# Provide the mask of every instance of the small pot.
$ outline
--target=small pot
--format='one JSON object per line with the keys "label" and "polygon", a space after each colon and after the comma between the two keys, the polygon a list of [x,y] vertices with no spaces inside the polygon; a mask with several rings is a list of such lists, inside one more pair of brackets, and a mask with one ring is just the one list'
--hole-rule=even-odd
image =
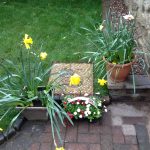
{"label": "small pot", "polygon": [[108,73],[108,78],[109,76],[111,80],[115,82],[121,82],[126,80],[131,70],[131,66],[135,63],[135,59],[131,62],[126,64],[120,65],[122,64],[113,64],[107,61],[105,57],[103,57],[103,59],[106,63],[106,69]]}

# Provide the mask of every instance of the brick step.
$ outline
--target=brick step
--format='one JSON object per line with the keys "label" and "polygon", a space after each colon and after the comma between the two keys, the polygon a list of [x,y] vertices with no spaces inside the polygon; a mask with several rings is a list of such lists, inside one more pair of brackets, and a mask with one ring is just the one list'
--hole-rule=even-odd
{"label": "brick step", "polygon": [[133,80],[133,76],[131,75],[129,75],[128,79],[126,81],[122,82],[116,83],[110,80],[108,80],[108,83],[109,95],[112,101],[143,101],[150,101],[150,80],[148,76],[146,75],[135,75],[135,94],[134,91]]}

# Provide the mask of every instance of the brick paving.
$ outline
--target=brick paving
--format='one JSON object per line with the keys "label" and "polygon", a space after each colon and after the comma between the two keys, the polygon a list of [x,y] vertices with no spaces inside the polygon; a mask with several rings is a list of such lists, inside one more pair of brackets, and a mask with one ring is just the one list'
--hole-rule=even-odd
{"label": "brick paving", "polygon": [[[149,136],[148,132],[150,127],[150,120],[149,116],[150,112],[149,108],[150,104],[147,103],[137,104],[116,103],[109,106],[108,109],[109,111],[103,115],[103,118],[92,123],[90,123],[86,120],[74,121],[74,126],[66,127],[68,128],[61,127],[61,133],[64,144],[65,150],[149,150],[150,148]],[[0,146],[0,150],[55,150],[51,136],[51,130],[49,122],[35,121],[26,121],[24,125],[22,126],[21,131],[11,138],[6,142]]]}

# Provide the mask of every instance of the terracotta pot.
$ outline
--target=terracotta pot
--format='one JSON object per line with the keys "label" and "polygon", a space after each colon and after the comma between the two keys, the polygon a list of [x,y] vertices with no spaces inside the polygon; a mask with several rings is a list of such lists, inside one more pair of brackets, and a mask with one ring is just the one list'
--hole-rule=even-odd
{"label": "terracotta pot", "polygon": [[106,69],[108,73],[108,78],[109,76],[111,80],[115,82],[121,82],[126,80],[131,70],[131,66],[135,63],[135,59],[131,62],[126,64],[120,65],[122,64],[113,64],[107,61],[106,58],[103,58],[103,59],[106,63]]}

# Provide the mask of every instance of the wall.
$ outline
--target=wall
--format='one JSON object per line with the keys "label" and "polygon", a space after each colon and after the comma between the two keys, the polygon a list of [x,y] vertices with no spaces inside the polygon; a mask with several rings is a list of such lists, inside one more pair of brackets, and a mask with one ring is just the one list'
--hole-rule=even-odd
{"label": "wall", "polygon": [[[136,16],[137,24],[138,28],[137,26],[137,36],[138,42],[141,47],[145,52],[149,52],[150,54],[150,0],[124,0],[125,3],[132,15]],[[149,74],[150,74],[150,56],[146,56],[146,60]]]}

